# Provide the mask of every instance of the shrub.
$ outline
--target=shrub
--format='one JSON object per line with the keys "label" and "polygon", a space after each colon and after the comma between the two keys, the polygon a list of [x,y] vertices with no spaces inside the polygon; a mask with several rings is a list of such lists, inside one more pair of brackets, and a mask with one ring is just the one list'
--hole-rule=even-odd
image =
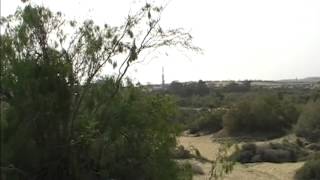
{"label": "shrub", "polygon": [[279,100],[279,98],[275,96],[259,96],[254,98],[251,101],[247,100],[243,100],[235,104],[226,114],[223,118],[223,127],[231,134],[240,133],[253,134],[251,133],[274,134],[280,134],[291,128],[292,124],[296,122],[298,115],[298,111],[292,104]]}
{"label": "shrub", "polygon": [[294,129],[295,129],[295,133],[299,136],[306,138],[306,139],[314,142],[320,140],[320,102],[318,101],[316,102],[311,102],[306,105],[303,110]]}
{"label": "shrub", "polygon": [[294,144],[288,143],[282,143],[284,144],[276,143],[271,143],[264,145],[257,146],[257,145],[250,143],[249,144],[245,144],[233,154],[230,157],[232,160],[243,163],[267,162],[281,163],[282,162],[294,162],[307,156],[308,154],[298,146]]}
{"label": "shrub", "polygon": [[177,113],[176,116],[173,121],[177,124],[181,126],[181,128],[185,130],[190,128],[190,126],[195,120],[196,119],[200,119],[198,118],[202,116],[202,113],[198,111],[191,109],[184,109],[180,108]]}
{"label": "shrub", "polygon": [[184,148],[185,147],[181,145],[179,146],[174,150],[173,157],[177,159],[188,159],[193,157],[193,156],[190,151]]}
{"label": "shrub", "polygon": [[193,176],[192,164],[191,166],[191,164],[187,162],[188,163],[183,163],[179,164],[178,169],[179,169],[178,173],[179,171],[178,176],[178,180],[192,180]]}
{"label": "shrub", "polygon": [[294,162],[295,160],[296,159],[292,157],[292,155],[291,151],[282,149],[266,149],[262,151],[261,152],[261,161],[266,162],[272,162],[276,163],[287,162]]}
{"label": "shrub", "polygon": [[[121,89],[118,96],[110,98],[106,90],[109,85],[107,82],[91,90],[87,99],[85,99],[86,105],[83,109],[84,114],[93,114],[89,120],[84,117],[83,121],[89,124],[96,121],[96,125],[92,125],[97,132],[104,132],[95,134],[89,138],[89,145],[86,150],[92,156],[86,161],[95,163],[99,168],[104,170],[102,178],[107,179],[177,179],[178,168],[172,158],[172,149],[176,147],[176,127],[172,125],[171,120],[175,113],[175,105],[169,96],[151,95],[138,88],[131,86],[127,86],[126,89]],[[96,108],[98,103],[100,109],[93,111],[88,110],[93,102]],[[88,125],[82,127],[80,132],[86,131]],[[79,134],[79,138],[83,134]]]}
{"label": "shrub", "polygon": [[297,171],[295,175],[295,179],[300,180],[316,180],[320,179],[320,154],[316,155],[310,160],[305,163],[302,168],[301,168]]}
{"label": "shrub", "polygon": [[191,132],[195,133],[200,131],[209,133],[216,132],[221,129],[222,129],[222,118],[226,111],[225,109],[219,109],[209,112],[205,112],[195,121],[190,125],[190,132]]}

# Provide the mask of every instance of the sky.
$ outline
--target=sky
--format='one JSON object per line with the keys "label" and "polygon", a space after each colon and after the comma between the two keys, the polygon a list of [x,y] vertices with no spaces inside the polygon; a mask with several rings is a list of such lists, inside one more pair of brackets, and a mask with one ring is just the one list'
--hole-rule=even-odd
{"label": "sky", "polygon": [[[134,65],[127,74],[136,82],[147,83],[161,83],[161,77],[162,67],[164,67],[166,84],[174,80],[183,81],[216,80],[255,80],[259,79],[266,80],[291,79],[320,76],[320,0],[170,0],[162,16],[161,25],[165,28],[175,28],[182,27],[193,35],[195,44],[203,49],[203,54],[188,52],[171,51],[168,55],[150,57],[142,63]],[[138,4],[147,0],[59,0],[31,0],[31,2],[49,7],[52,11],[62,11],[68,18],[80,20],[93,19],[96,23],[118,25],[122,23],[130,10]],[[1,16],[5,16],[14,12],[17,7],[22,5],[21,0],[1,0]],[[165,0],[153,0],[157,3],[161,3]]]}

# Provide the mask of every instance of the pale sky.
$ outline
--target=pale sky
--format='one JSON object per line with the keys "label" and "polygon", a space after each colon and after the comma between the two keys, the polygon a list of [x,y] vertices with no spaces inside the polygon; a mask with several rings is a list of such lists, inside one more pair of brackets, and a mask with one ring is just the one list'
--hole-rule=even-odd
{"label": "pale sky", "polygon": [[[161,24],[165,27],[183,27],[193,35],[195,44],[203,49],[204,53],[200,55],[190,53],[170,52],[168,56],[161,56],[132,67],[128,75],[135,81],[156,83],[161,83],[161,67],[165,67],[165,79],[168,83],[174,80],[184,81],[211,80],[232,80],[259,79],[270,80],[300,78],[312,76],[320,76],[320,0],[171,0],[163,15]],[[44,5],[55,11],[62,11],[68,18],[82,20],[89,18],[100,24],[106,23],[116,25],[123,22],[130,9],[136,5],[132,0],[35,0],[31,2]],[[17,6],[22,5],[21,0],[1,0],[1,15],[5,16],[14,12]],[[163,2],[163,0],[158,0],[155,2]]]}

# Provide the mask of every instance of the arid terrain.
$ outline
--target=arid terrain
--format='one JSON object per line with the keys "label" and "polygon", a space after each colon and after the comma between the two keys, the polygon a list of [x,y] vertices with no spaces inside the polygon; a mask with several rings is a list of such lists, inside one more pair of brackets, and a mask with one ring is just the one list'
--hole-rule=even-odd
{"label": "arid terrain", "polygon": [[[303,162],[298,162],[296,163],[279,163],[281,164],[273,163],[255,163],[242,165],[240,164],[236,164],[233,171],[223,179],[230,180],[293,180],[294,175],[296,170],[300,168],[303,164]],[[192,146],[197,149],[198,149],[202,156],[210,160],[215,159],[218,153],[219,143],[214,141],[213,135],[206,135],[202,136],[195,137],[191,136],[183,136],[179,137],[178,142],[182,145],[187,148]],[[206,175],[195,175],[194,178],[196,180],[205,180],[209,179],[209,175],[211,164],[204,162],[200,162],[196,160],[189,160],[191,163],[196,164],[202,168],[205,174]]]}

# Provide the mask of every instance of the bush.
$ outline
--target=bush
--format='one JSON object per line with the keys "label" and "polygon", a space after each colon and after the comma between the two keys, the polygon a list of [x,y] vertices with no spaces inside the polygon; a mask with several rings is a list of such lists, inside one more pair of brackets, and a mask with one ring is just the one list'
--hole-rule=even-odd
{"label": "bush", "polygon": [[[110,98],[107,90],[109,86],[107,82],[91,90],[90,95],[85,99],[86,105],[83,109],[84,114],[90,114],[91,120],[84,117],[83,121],[89,124],[96,121],[96,124],[92,125],[95,131],[104,133],[98,133],[92,137],[89,137],[89,143],[85,152],[89,152],[90,157],[89,162],[94,162],[99,168],[104,170],[103,179],[177,179],[178,172],[178,168],[172,158],[172,149],[176,147],[176,130],[171,121],[174,116],[176,110],[175,105],[169,96],[151,95],[143,91],[139,88],[129,86],[119,91],[119,95]],[[95,108],[99,103],[101,108],[93,112],[89,110],[93,103]],[[84,131],[89,127],[86,124],[80,132]],[[79,138],[83,134],[79,134]],[[105,103],[106,99],[108,103]]]}
{"label": "bush", "polygon": [[233,154],[230,157],[232,160],[243,163],[269,162],[277,163],[288,162],[294,162],[307,156],[308,154],[298,146],[294,144],[288,143],[282,143],[284,144],[276,143],[271,143],[263,145],[258,146],[254,144],[250,143],[246,144],[245,144]]}
{"label": "bush", "polygon": [[261,161],[266,162],[282,163],[283,162],[295,162],[296,160],[293,156],[291,151],[282,149],[266,149],[262,151],[261,152]]}
{"label": "bush", "polygon": [[180,108],[173,121],[180,126],[181,126],[181,128],[185,130],[190,128],[190,125],[193,124],[194,120],[197,119],[202,116],[202,113],[196,110],[190,109],[184,109]]}
{"label": "bush", "polygon": [[298,180],[319,180],[320,178],[320,154],[316,155],[310,160],[305,163],[302,168],[301,168],[296,172],[295,179]]}
{"label": "bush", "polygon": [[316,102],[311,102],[307,104],[304,108],[303,112],[302,112],[294,129],[295,129],[295,133],[299,136],[306,138],[307,140],[315,142],[320,140],[320,102],[318,101]]}
{"label": "bush", "polygon": [[223,126],[229,134],[243,133],[250,134],[254,133],[265,134],[280,134],[291,128],[292,124],[294,124],[298,117],[298,111],[292,104],[279,100],[279,98],[275,96],[259,96],[254,98],[251,101],[247,100],[243,100],[235,104],[226,114],[223,118]]}
{"label": "bush", "polygon": [[189,163],[181,163],[181,165],[180,163],[178,167],[179,169],[178,180],[192,180],[193,176],[193,174],[192,165]]}
{"label": "bush", "polygon": [[188,159],[193,157],[193,156],[190,151],[184,148],[185,147],[181,145],[179,146],[174,150],[173,157],[177,159]]}
{"label": "bush", "polygon": [[199,118],[192,123],[189,128],[191,133],[195,133],[200,131],[210,133],[216,132],[222,129],[222,121],[223,115],[224,115],[226,110],[224,109],[219,109],[210,112],[206,112],[202,114]]}

